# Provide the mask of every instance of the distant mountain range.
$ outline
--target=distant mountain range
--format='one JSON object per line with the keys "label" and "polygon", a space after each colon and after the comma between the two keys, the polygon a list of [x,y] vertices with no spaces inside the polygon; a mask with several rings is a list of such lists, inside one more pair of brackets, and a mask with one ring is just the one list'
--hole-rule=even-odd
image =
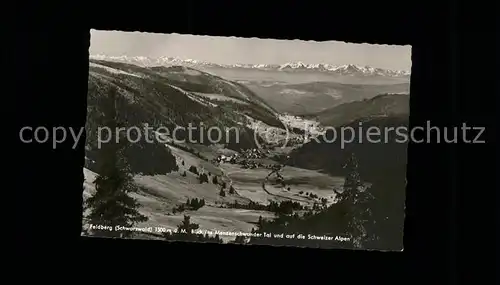
{"label": "distant mountain range", "polygon": [[192,67],[221,68],[230,68],[253,69],[273,71],[286,71],[290,72],[297,71],[318,71],[341,75],[372,76],[401,77],[406,77],[410,76],[410,71],[400,70],[392,70],[366,66],[360,66],[351,64],[343,65],[321,64],[308,64],[301,62],[292,62],[279,65],[271,64],[219,64],[191,59],[182,59],[175,57],[165,57],[153,58],[142,56],[118,56],[96,55],[91,55],[90,59],[121,62],[133,64],[146,67],[157,66],[173,66],[178,65]]}

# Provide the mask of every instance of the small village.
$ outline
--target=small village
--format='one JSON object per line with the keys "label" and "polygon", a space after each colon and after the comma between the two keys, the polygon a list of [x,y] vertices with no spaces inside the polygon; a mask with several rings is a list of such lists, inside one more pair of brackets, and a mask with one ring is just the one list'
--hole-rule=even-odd
{"label": "small village", "polygon": [[252,169],[261,168],[272,169],[276,168],[278,164],[265,164],[259,161],[259,159],[264,159],[273,155],[269,150],[258,149],[254,148],[253,149],[241,150],[241,153],[235,153],[231,155],[220,155],[215,158],[212,162],[217,165],[224,164],[224,163],[241,165],[245,169]]}

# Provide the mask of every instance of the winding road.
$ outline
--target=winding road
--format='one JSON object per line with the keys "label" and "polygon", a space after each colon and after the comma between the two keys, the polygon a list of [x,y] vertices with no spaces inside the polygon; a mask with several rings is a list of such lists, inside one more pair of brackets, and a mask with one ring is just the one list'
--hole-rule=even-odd
{"label": "winding road", "polygon": [[[307,200],[290,197],[285,196],[277,194],[272,193],[267,190],[265,186],[266,181],[268,181],[268,177],[275,171],[271,171],[271,172],[265,179],[262,183],[262,190],[268,194],[268,195],[273,196],[279,198],[300,202],[308,202]],[[224,169],[219,166],[216,167],[222,172],[222,176],[228,179],[232,185],[232,180],[228,174]]]}

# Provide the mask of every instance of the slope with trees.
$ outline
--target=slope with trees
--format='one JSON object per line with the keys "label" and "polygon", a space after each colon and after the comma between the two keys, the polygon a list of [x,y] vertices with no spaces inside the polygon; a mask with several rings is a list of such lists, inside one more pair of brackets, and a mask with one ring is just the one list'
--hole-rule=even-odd
{"label": "slope with trees", "polygon": [[[98,174],[94,182],[96,192],[86,200],[86,206],[90,213],[86,218],[89,224],[99,226],[110,227],[111,230],[98,231],[100,236],[113,237],[125,237],[131,235],[132,231],[115,231],[115,226],[127,227],[131,227],[138,223],[147,221],[147,217],[138,212],[139,204],[136,199],[131,196],[132,193],[137,192],[138,188],[134,183],[130,168],[125,154],[126,150],[129,145],[126,139],[112,139],[109,143],[103,144],[96,155],[98,160],[95,167]],[[115,89],[110,89],[106,98],[100,103],[103,110],[103,114],[100,118],[100,125],[113,129],[123,126],[118,116],[116,108],[116,99],[117,95]],[[94,230],[88,231],[92,234]]]}
{"label": "slope with trees", "polygon": [[[379,177],[395,169],[406,169],[408,138],[409,119],[408,115],[395,115],[387,117],[363,119],[343,126],[346,129],[351,129],[355,131],[352,142],[349,141],[350,135],[350,131],[346,131],[346,136],[343,143],[341,140],[341,131],[337,131],[337,138],[334,142],[330,141],[335,135],[334,131],[328,130],[324,136],[318,138],[318,141],[313,140],[290,153],[290,159],[286,162],[290,165],[306,169],[319,170],[334,176],[343,176],[343,163],[349,158],[351,153],[356,153],[360,166],[360,173],[366,180],[370,181]],[[372,136],[372,141],[368,141],[366,134],[368,129],[376,129],[380,131],[379,135]],[[360,123],[362,123],[361,132],[364,137],[359,137]]]}
{"label": "slope with trees", "polygon": [[[195,127],[196,131],[192,132],[191,140],[207,145],[211,144],[208,131],[213,126],[223,131],[219,142],[228,144],[230,149],[251,148],[256,147],[253,130],[248,125],[248,117],[274,127],[285,128],[274,110],[260,100],[254,93],[244,86],[218,77],[213,75],[192,69],[184,73],[166,67],[146,68],[129,64],[96,60],[91,60],[89,76],[88,99],[89,120],[99,115],[98,106],[98,99],[110,85],[120,90],[122,97],[124,113],[129,126],[142,126],[146,123],[154,129],[165,128],[172,134],[175,129],[176,139],[181,140],[190,139],[187,129],[190,125]],[[220,94],[220,96],[230,98],[237,97],[244,103],[238,103],[228,100],[211,100],[198,94],[199,91]],[[197,76],[189,76],[189,72],[197,72]],[[143,149],[149,147],[139,144],[137,148]],[[238,129],[239,136],[235,137],[235,129]],[[181,74],[181,78],[176,78]]]}
{"label": "slope with trees", "polygon": [[[358,170],[358,161],[353,154],[344,166],[346,173],[346,178],[342,192],[337,193],[337,203],[331,205],[325,209],[315,213],[307,213],[302,216],[294,215],[281,215],[275,220],[258,219],[256,233],[269,233],[302,234],[306,237],[302,239],[270,238],[250,238],[250,244],[257,244],[289,245],[317,247],[347,248],[358,249],[364,248],[381,249],[402,249],[402,236],[404,213],[404,185],[399,178],[393,179],[381,179],[372,183],[369,187],[362,179]],[[330,241],[307,239],[309,234],[319,236],[325,235],[334,239]],[[335,239],[335,237],[342,237],[341,241]],[[396,194],[391,198],[392,193]]]}
{"label": "slope with trees", "polygon": [[[100,148],[114,139],[119,132],[121,141],[138,139],[136,142],[130,143],[123,153],[128,159],[132,173],[141,173],[145,175],[163,174],[178,170],[175,158],[167,147],[156,140],[155,134],[150,131],[146,131],[146,126],[152,126],[151,122],[155,122],[155,118],[150,116],[148,112],[144,108],[130,102],[126,95],[126,91],[113,84],[100,81],[89,76],[88,110],[86,128],[87,135],[86,140],[86,157],[93,161],[99,161]],[[117,128],[113,128],[107,127],[101,123],[101,118],[106,111],[104,109],[109,99],[109,92],[114,92],[114,102],[117,114],[117,120],[120,120],[122,131]],[[92,171],[97,172],[97,165],[89,163],[86,167]]]}
{"label": "slope with trees", "polygon": [[315,118],[323,125],[336,127],[348,124],[363,118],[378,117],[384,117],[396,115],[409,115],[409,94],[381,94],[374,97],[358,101],[344,103],[340,105],[324,110],[311,116]]}

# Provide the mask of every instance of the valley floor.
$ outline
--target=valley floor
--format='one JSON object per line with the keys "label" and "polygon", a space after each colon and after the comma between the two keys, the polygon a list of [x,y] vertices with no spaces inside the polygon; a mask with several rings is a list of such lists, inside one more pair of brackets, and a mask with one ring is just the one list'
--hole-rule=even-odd
{"label": "valley floor", "polygon": [[[145,176],[137,175],[134,179],[141,190],[133,195],[141,205],[140,212],[148,217],[148,221],[136,226],[143,227],[161,227],[174,230],[182,221],[185,215],[189,215],[193,223],[199,224],[201,230],[215,230],[229,232],[251,232],[261,216],[264,219],[274,219],[275,213],[263,210],[243,209],[229,206],[236,202],[240,205],[248,205],[251,201],[263,205],[267,205],[272,201],[279,202],[288,200],[299,203],[306,208],[312,208],[314,204],[332,204],[335,198],[333,189],[341,187],[344,179],[339,177],[333,177],[314,171],[286,166],[280,173],[286,186],[284,187],[274,179],[272,175],[266,180],[271,171],[265,167],[251,169],[245,168],[241,165],[225,163],[219,164],[208,162],[188,152],[175,147],[169,146],[178,160],[179,170],[165,175]],[[187,210],[175,213],[174,208],[193,198],[204,199],[206,205],[196,210]],[[95,191],[93,183],[96,173],[84,168],[85,178],[84,200]],[[220,186],[212,182],[212,176],[217,176],[222,181],[234,187],[235,193],[229,194],[227,189],[225,197],[220,196]],[[189,171],[190,166],[195,166],[200,172],[210,173],[209,182],[200,183],[198,176]],[[225,241],[234,241],[234,236],[220,237]]]}

